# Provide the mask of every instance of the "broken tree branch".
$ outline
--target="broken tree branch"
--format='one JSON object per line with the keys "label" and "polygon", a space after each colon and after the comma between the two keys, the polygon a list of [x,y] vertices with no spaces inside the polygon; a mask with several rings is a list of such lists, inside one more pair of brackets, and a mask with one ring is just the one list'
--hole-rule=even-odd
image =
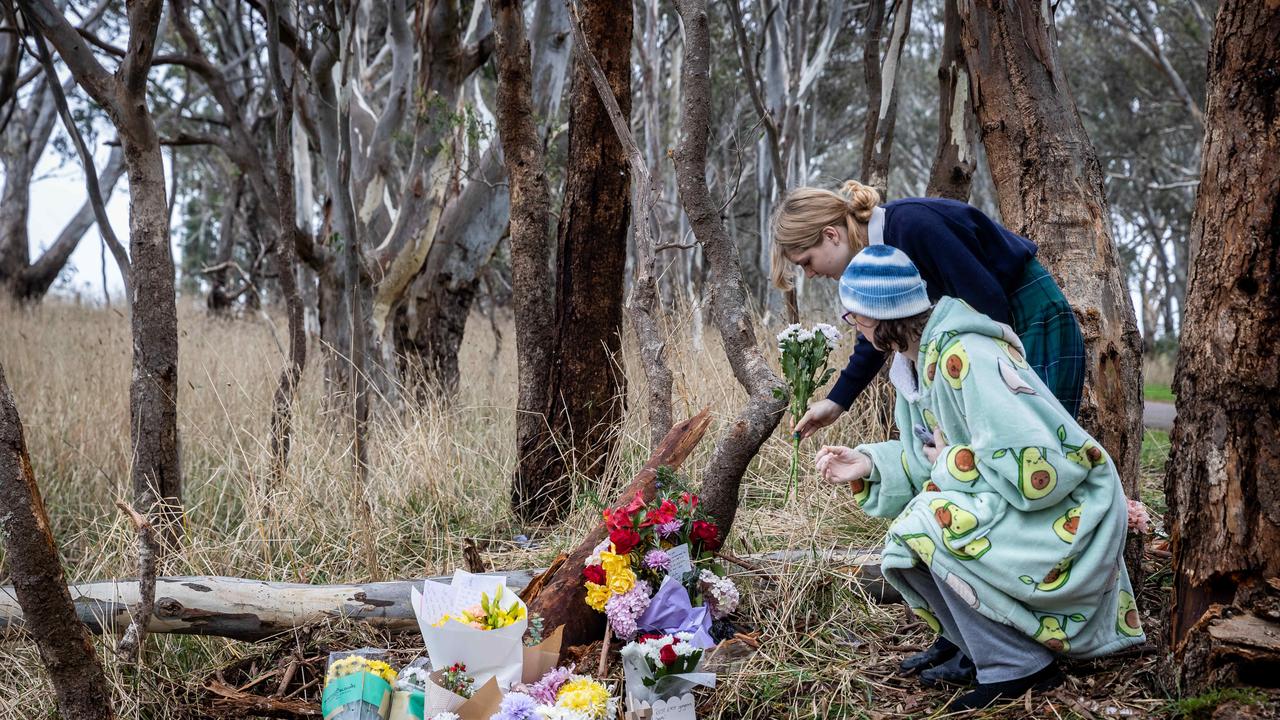
{"label": "broken tree branch", "polygon": [[132,611],[132,617],[126,630],[116,649],[117,658],[122,662],[132,664],[137,663],[154,607],[156,583],[156,561],[158,554],[154,532],[150,522],[132,507],[122,501],[117,501],[116,505],[128,515],[138,535],[139,601]]}

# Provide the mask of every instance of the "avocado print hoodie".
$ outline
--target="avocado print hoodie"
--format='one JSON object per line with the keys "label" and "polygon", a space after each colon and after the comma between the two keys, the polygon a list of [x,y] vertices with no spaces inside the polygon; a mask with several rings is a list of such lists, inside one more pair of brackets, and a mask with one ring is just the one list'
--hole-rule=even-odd
{"label": "avocado print hoodie", "polygon": [[[929,566],[934,576],[985,617],[1017,628],[1055,652],[1075,657],[1097,657],[1145,641],[1122,556],[1127,524],[1127,507],[1115,466],[1107,454],[1075,421],[1023,359],[1021,343],[1010,328],[979,313],[960,300],[944,297],[938,302],[924,330],[914,372],[906,357],[895,355],[889,376],[898,390],[894,416],[902,439],[856,447],[873,459],[873,473],[864,481],[854,483],[855,499],[871,516],[893,517],[883,553],[883,574],[927,624],[941,631],[932,611],[902,578],[899,572],[917,565]],[[943,432],[947,448],[931,465],[912,427],[920,425]]]}

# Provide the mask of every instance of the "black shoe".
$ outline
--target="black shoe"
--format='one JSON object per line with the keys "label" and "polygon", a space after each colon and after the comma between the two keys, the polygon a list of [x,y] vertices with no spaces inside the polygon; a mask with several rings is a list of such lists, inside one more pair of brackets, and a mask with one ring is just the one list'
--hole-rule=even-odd
{"label": "black shoe", "polygon": [[1013,680],[993,683],[979,684],[977,688],[951,702],[947,707],[947,711],[975,710],[985,708],[997,702],[1016,699],[1029,690],[1038,691],[1051,689],[1062,683],[1064,678],[1055,661],[1029,676]]}
{"label": "black shoe", "polygon": [[920,673],[920,683],[928,687],[935,687],[945,684],[964,686],[973,685],[976,679],[976,668],[972,661],[966,656],[959,654],[951,660],[931,668],[926,669]]}
{"label": "black shoe", "polygon": [[899,673],[907,675],[925,669],[934,667],[947,661],[958,652],[960,648],[943,637],[939,637],[931,646],[924,651],[908,657],[899,664]]}

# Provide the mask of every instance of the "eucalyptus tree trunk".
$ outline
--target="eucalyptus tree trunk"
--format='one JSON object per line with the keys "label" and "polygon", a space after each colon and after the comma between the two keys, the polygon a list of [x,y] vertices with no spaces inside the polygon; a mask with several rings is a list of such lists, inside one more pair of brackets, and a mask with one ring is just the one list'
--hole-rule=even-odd
{"label": "eucalyptus tree trunk", "polygon": [[[1078,418],[1116,461],[1127,496],[1137,497],[1139,453],[1142,439],[1141,344],[1132,305],[1108,222],[1110,215],[1097,158],[1087,136],[1058,59],[1053,17],[1042,12],[1049,7],[1033,1],[959,0],[963,45],[971,77],[972,100],[978,117],[1004,224],[1039,245],[1038,257],[1054,275],[1077,314],[1085,344],[1086,383]],[[1133,536],[1125,556],[1133,572],[1141,568],[1140,540]]]}
{"label": "eucalyptus tree trunk", "polygon": [[976,140],[975,119],[970,93],[969,74],[961,44],[958,0],[944,0],[944,33],[938,72],[939,84],[938,143],[926,191],[927,196],[948,198],[964,202],[969,199],[972,177],[976,167],[975,144]]}
{"label": "eucalyptus tree trunk", "polygon": [[912,0],[900,0],[893,15],[888,46],[882,61],[880,57],[880,33],[883,23],[883,7],[886,0],[871,0],[868,9],[868,25],[873,29],[868,32],[864,55],[864,70],[867,80],[867,94],[871,104],[868,109],[863,148],[863,182],[877,189],[883,198],[887,198],[890,160],[896,121],[901,60],[908,33],[912,9]]}
{"label": "eucalyptus tree trunk", "polygon": [[621,349],[623,290],[630,205],[626,155],[593,83],[583,51],[592,53],[604,71],[624,117],[629,121],[631,100],[630,67],[632,1],[610,0],[587,3],[582,7],[582,29],[589,47],[579,48],[574,60],[565,191],[559,218],[555,278],[555,311],[552,341],[553,362],[534,389],[533,404],[520,412],[533,411],[538,422],[532,434],[518,436],[514,508],[525,520],[554,520],[569,507],[571,473],[581,474],[593,485],[602,479],[607,459],[615,447],[625,401],[625,377],[619,372],[617,358]]}
{"label": "eucalyptus tree trunk", "polygon": [[[501,141],[495,136],[481,157],[477,174],[444,209],[435,240],[396,320],[396,347],[412,366],[406,369],[409,375],[420,375],[428,384],[450,396],[456,392],[460,377],[457,357],[468,315],[479,287],[480,276],[507,230],[511,213]],[[566,6],[559,0],[537,0],[529,40],[532,53],[532,109],[544,141],[555,124],[572,45]]]}
{"label": "eucalyptus tree trunk", "polygon": [[[532,113],[532,69],[520,0],[494,0],[490,5],[494,26],[497,72],[496,117],[510,183],[513,297],[515,302],[518,365],[517,448],[540,433],[544,418],[539,416],[542,386],[547,380],[553,358],[554,327],[552,285],[548,280],[550,259],[549,222],[549,192],[543,148]],[[551,508],[552,498],[522,484],[521,476],[517,474],[512,500],[513,507],[522,514],[537,514],[535,508]]]}
{"label": "eucalyptus tree trunk", "polygon": [[22,424],[2,367],[0,367],[0,536],[6,556],[6,566],[29,633],[35,641],[42,662],[49,673],[61,717],[103,720],[115,717],[110,689],[86,628],[79,620],[66,583],[58,550],[27,451]]}
{"label": "eucalyptus tree trunk", "polygon": [[1166,478],[1174,575],[1171,642],[1184,691],[1189,694],[1224,684],[1274,684],[1274,669],[1280,665],[1280,622],[1275,611],[1280,598],[1280,518],[1275,514],[1280,487],[1280,462],[1271,439],[1280,423],[1280,347],[1274,335],[1280,312],[1280,116],[1275,70],[1280,64],[1280,5],[1242,0],[1224,0],[1218,11],[1209,58],[1204,153],[1192,226],[1193,240],[1206,251],[1194,257],[1176,376],[1177,414]]}
{"label": "eucalyptus tree trunk", "polygon": [[107,113],[121,138],[130,193],[130,295],[133,368],[130,387],[131,473],[136,506],[160,519],[156,524],[167,544],[175,545],[181,533],[182,489],[176,422],[178,358],[174,266],[170,247],[168,206],[160,142],[147,104],[147,79],[155,49],[163,5],[162,0],[144,0],[128,5],[129,45],[118,72],[110,73],[98,63],[76,30],[50,0],[23,0],[21,5],[38,30],[59,53],[74,78]]}
{"label": "eucalyptus tree trunk", "polygon": [[761,353],[749,314],[737,247],[724,229],[716,202],[711,197],[706,179],[707,148],[710,126],[711,89],[710,78],[710,41],[705,0],[678,0],[677,7],[684,23],[686,47],[682,76],[681,132],[675,158],[681,200],[692,227],[703,248],[710,270],[708,285],[713,317],[734,375],[748,395],[747,402],[721,435],[703,477],[701,497],[707,510],[717,522],[723,537],[727,535],[736,516],[741,480],[749,464],[780,421],[787,403],[774,394],[784,386]]}
{"label": "eucalyptus tree trunk", "polygon": [[[66,224],[52,243],[33,262],[30,255],[28,229],[30,205],[30,190],[35,170],[51,136],[57,117],[53,93],[44,79],[38,79],[25,107],[15,107],[0,141],[0,161],[3,165],[3,190],[0,194],[0,282],[14,299],[23,302],[40,301],[54,283],[82,238],[95,223],[92,200],[88,199]],[[114,147],[98,178],[104,201],[108,200],[124,170],[123,155],[120,147]],[[76,85],[73,78],[64,83],[64,93]]]}

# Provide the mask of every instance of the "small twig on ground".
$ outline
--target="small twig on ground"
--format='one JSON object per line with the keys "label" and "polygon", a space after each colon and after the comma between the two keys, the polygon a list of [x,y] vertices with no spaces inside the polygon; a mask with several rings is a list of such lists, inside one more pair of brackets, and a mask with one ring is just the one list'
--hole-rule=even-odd
{"label": "small twig on ground", "polygon": [[283,675],[275,693],[270,697],[275,698],[281,698],[285,697],[285,692],[295,673],[299,665],[304,659],[301,650],[296,647],[291,656],[290,661]]}
{"label": "small twig on ground", "polygon": [[599,662],[597,677],[602,679],[607,677],[608,655],[610,645],[611,631],[611,626],[607,621],[606,625]]}
{"label": "small twig on ground", "polygon": [[150,521],[125,502],[117,500],[116,505],[129,516],[138,535],[139,593],[139,603],[134,607],[130,623],[116,649],[117,658],[125,664],[133,664],[137,662],[147,631],[148,624],[153,612],[156,581],[156,566],[158,554],[154,532]]}

